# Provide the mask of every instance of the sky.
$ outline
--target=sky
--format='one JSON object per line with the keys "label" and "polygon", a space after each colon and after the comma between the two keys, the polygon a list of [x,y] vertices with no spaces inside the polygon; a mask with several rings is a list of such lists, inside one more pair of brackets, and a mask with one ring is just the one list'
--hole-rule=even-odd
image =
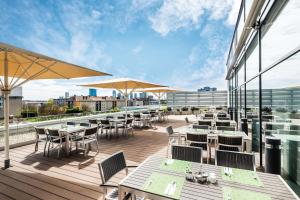
{"label": "sky", "polygon": [[[63,96],[65,92],[80,95],[88,95],[88,89],[76,86],[78,85],[113,78],[127,77],[156,83],[185,90],[191,91],[207,86],[216,87],[220,90],[225,89],[227,85],[225,79],[226,60],[241,0],[89,0],[85,1],[79,0],[34,0],[2,0],[0,4],[0,10],[2,14],[0,21],[0,41],[69,62],[112,74],[112,77],[105,77],[85,78],[69,80],[53,80],[33,81],[26,83],[23,87],[23,93],[24,99],[41,100]],[[98,90],[98,95],[111,95],[111,90]]]}

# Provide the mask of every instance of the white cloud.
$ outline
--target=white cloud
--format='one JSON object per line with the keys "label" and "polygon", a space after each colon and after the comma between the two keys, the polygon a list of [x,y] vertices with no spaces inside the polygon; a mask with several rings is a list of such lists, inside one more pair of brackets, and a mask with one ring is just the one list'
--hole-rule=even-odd
{"label": "white cloud", "polygon": [[142,44],[138,44],[137,46],[132,49],[132,52],[135,54],[137,54],[141,52],[143,48]]}
{"label": "white cloud", "polygon": [[223,1],[207,0],[164,0],[162,5],[155,14],[149,17],[149,19],[152,25],[152,28],[163,36],[166,36],[169,32],[184,28],[192,29],[199,28],[202,16],[207,12],[210,20],[218,20],[226,18],[230,15],[230,19],[229,22],[231,22],[231,18],[234,18],[234,15],[236,7],[232,7],[237,4],[236,2],[240,0],[221,0]]}

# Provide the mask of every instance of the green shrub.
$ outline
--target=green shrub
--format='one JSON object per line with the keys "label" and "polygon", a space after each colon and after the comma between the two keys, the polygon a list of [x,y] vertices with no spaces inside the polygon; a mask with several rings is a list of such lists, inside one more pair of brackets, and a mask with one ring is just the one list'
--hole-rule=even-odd
{"label": "green shrub", "polygon": [[66,114],[78,113],[82,113],[84,111],[80,109],[76,107],[76,108],[67,109],[66,112]]}
{"label": "green shrub", "polygon": [[37,112],[33,111],[22,111],[21,114],[22,118],[32,117],[36,117],[37,116]]}

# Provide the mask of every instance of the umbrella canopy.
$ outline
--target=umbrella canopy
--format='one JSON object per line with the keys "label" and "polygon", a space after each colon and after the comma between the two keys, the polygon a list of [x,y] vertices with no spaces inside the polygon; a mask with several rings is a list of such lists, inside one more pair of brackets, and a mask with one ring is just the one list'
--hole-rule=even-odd
{"label": "umbrella canopy", "polygon": [[116,79],[112,79],[90,84],[82,85],[80,86],[95,88],[115,89],[118,90],[127,90],[129,89],[134,90],[142,88],[149,88],[160,87],[164,87],[164,86],[157,84],[151,83],[133,79],[125,78],[120,78]]}
{"label": "umbrella canopy", "polygon": [[5,135],[5,163],[4,168],[8,168],[10,164],[9,157],[9,123],[8,119],[9,115],[9,95],[11,90],[31,80],[44,79],[66,79],[84,77],[96,76],[111,75],[109,74],[93,70],[59,60],[23,49],[15,47],[11,45],[0,43],[0,87],[2,91],[4,102],[4,124],[6,132]]}
{"label": "umbrella canopy", "polygon": [[117,79],[106,80],[101,82],[83,85],[81,85],[81,86],[93,88],[115,89],[117,90],[124,95],[126,104],[125,109],[125,110],[127,114],[128,99],[128,95],[138,89],[152,88],[159,87],[166,87],[158,84],[157,84],[146,82],[138,80],[126,78],[119,78]]}
{"label": "umbrella canopy", "polygon": [[163,95],[170,92],[177,92],[181,90],[174,89],[169,87],[161,87],[157,88],[153,88],[141,89],[136,92],[150,92],[154,94],[156,96],[157,96],[159,104],[159,109],[160,107],[160,101]]}

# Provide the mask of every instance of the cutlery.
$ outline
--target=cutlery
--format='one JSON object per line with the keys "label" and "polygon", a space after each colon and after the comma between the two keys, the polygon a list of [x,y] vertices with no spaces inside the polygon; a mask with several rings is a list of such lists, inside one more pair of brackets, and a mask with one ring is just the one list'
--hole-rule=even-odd
{"label": "cutlery", "polygon": [[150,187],[152,183],[152,180],[150,180],[147,185],[146,188]]}
{"label": "cutlery", "polygon": [[169,193],[169,191],[171,186],[172,185],[168,184],[164,192],[165,195],[168,195]]}
{"label": "cutlery", "polygon": [[168,195],[173,195],[175,193],[176,189],[176,183],[177,182],[173,181],[171,187],[171,188]]}

